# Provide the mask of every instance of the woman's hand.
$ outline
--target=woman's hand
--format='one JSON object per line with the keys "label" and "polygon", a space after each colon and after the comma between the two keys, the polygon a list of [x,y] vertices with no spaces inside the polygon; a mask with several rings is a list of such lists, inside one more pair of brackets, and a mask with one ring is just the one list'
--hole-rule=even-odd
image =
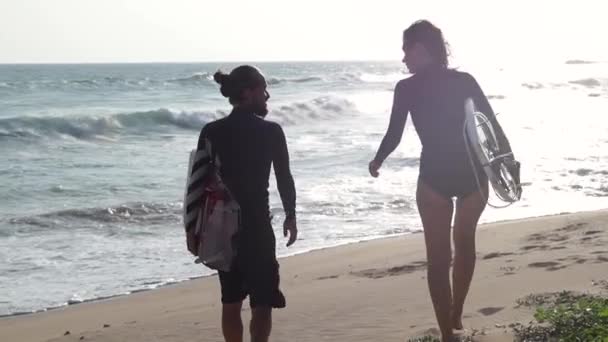
{"label": "woman's hand", "polygon": [[376,178],[380,175],[379,174],[378,170],[381,168],[382,164],[382,163],[374,159],[369,164],[368,169],[369,167],[369,172],[372,177]]}

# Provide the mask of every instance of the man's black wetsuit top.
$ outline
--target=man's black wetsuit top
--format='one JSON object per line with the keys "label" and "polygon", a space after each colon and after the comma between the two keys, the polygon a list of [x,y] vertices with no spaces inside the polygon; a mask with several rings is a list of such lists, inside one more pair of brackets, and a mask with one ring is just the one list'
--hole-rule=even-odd
{"label": "man's black wetsuit top", "polygon": [[204,149],[204,137],[210,139],[214,152],[219,156],[221,163],[220,173],[241,207],[243,219],[269,215],[269,195],[268,190],[271,165],[274,167],[278,188],[286,215],[291,216],[295,215],[296,197],[296,192],[289,165],[289,156],[285,136],[280,125],[263,119],[253,114],[235,109],[230,115],[222,119],[207,124],[202,130],[198,144],[198,149]]}

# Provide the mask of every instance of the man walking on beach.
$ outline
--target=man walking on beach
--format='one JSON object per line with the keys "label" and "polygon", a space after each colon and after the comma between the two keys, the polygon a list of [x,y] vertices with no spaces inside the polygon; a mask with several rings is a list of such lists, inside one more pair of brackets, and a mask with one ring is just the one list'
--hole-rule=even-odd
{"label": "man walking on beach", "polygon": [[229,272],[219,271],[222,295],[222,330],[226,342],[243,342],[243,328],[241,312],[243,300],[249,295],[252,316],[250,331],[252,342],[265,342],[269,339],[272,323],[271,314],[272,308],[284,308],[286,304],[285,298],[279,287],[279,267],[275,251],[275,238],[271,223],[268,194],[270,168],[274,167],[278,188],[285,212],[284,235],[289,235],[288,247],[296,241],[298,233],[295,214],[296,194],[293,178],[290,171],[288,150],[284,134],[280,125],[263,119],[268,112],[266,103],[269,98],[264,77],[257,68],[245,65],[236,68],[229,75],[219,72],[214,75],[215,81],[221,85],[221,94],[230,100],[234,110],[226,117],[207,124],[201,132],[198,145],[199,150],[205,149],[205,141],[209,141],[213,149],[221,161],[220,172],[241,209],[241,227],[236,238],[237,254]]}

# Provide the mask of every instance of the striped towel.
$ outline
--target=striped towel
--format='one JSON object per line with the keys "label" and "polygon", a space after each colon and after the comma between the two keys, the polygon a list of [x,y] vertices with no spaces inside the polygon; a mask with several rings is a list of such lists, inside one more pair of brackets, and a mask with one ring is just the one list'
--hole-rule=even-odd
{"label": "striped towel", "polygon": [[209,172],[213,167],[211,163],[210,142],[206,141],[206,149],[200,151],[195,149],[190,152],[183,206],[183,220],[185,231],[195,228],[199,216],[205,190],[203,184],[204,181]]}
{"label": "striped towel", "polygon": [[[234,242],[234,238],[240,228],[240,207],[231,194],[227,186],[223,182],[219,173],[220,163],[219,159],[211,153],[211,146],[207,139],[205,144],[206,150],[199,151],[193,150],[190,154],[183,208],[183,215],[184,227],[187,233],[188,249],[199,257],[195,260],[214,270],[230,271],[236,252],[236,246]],[[192,248],[192,242],[197,246],[195,253]],[[193,232],[196,241],[189,240],[192,236]]]}

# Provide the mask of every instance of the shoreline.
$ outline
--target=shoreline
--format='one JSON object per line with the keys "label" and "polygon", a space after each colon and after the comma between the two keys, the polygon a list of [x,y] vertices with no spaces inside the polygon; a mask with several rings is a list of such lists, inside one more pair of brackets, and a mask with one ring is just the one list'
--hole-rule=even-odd
{"label": "shoreline", "polygon": [[[415,336],[436,334],[436,325],[426,283],[426,258],[422,234],[409,234],[319,250],[281,259],[281,286],[287,297],[287,309],[276,310],[273,341],[403,341]],[[513,340],[508,328],[509,323],[528,322],[532,315],[531,309],[518,308],[517,301],[531,294],[558,292],[563,290],[589,292],[604,291],[595,285],[608,279],[608,210],[593,211],[519,219],[481,225],[477,234],[478,246],[477,270],[465,308],[464,324],[469,331],[484,331],[474,341],[493,342]],[[203,277],[149,291],[103,300],[88,302],[39,313],[0,318],[0,340],[27,342],[67,342],[83,340],[100,342],[161,340],[165,342],[201,339],[208,341],[221,341],[219,285],[215,277]],[[246,303],[242,311],[247,321],[250,312]]]}
{"label": "shoreline", "polygon": [[[155,287],[151,288],[143,288],[123,293],[86,299],[80,301],[68,302],[56,306],[48,307],[33,311],[18,312],[0,315],[0,321],[8,318],[33,315],[65,309],[83,304],[87,304],[127,297],[139,293],[153,291],[160,289],[201,279],[213,277],[217,275],[217,271],[213,271],[209,274],[190,277],[186,279],[162,283]],[[396,239],[402,237],[414,236],[423,233],[423,230],[380,236],[373,236],[359,240],[341,243],[334,245],[318,247],[276,257],[280,261],[289,258],[305,255],[311,253],[360,244],[372,241],[380,241],[388,239]],[[485,222],[479,225],[477,229],[483,229],[488,225],[494,225],[506,223],[515,223],[523,221],[547,218],[558,216],[568,215],[585,214],[606,211],[608,214],[608,209],[593,210],[574,212],[565,212],[527,217]]]}
{"label": "shoreline", "polygon": [[[426,283],[426,258],[422,234],[407,234],[323,249],[281,259],[281,287],[287,297],[287,309],[276,310],[273,341],[403,341],[415,336],[436,334],[436,325]],[[544,216],[527,219],[518,219],[480,225],[477,235],[478,245],[477,270],[465,308],[464,324],[469,331],[484,331],[473,341],[493,342],[513,340],[507,326],[514,322],[528,322],[532,315],[531,310],[518,308],[516,302],[527,295],[568,290],[572,291],[595,292],[602,290],[594,285],[608,279],[605,269],[608,262],[608,209],[603,210]],[[221,341],[219,314],[221,310],[219,284],[213,275],[154,289],[108,299],[88,302],[39,313],[0,318],[0,340],[27,342],[67,342],[83,340],[100,342],[161,340],[165,342],[193,340]],[[244,320],[248,320],[250,311],[246,303],[243,310]]]}

